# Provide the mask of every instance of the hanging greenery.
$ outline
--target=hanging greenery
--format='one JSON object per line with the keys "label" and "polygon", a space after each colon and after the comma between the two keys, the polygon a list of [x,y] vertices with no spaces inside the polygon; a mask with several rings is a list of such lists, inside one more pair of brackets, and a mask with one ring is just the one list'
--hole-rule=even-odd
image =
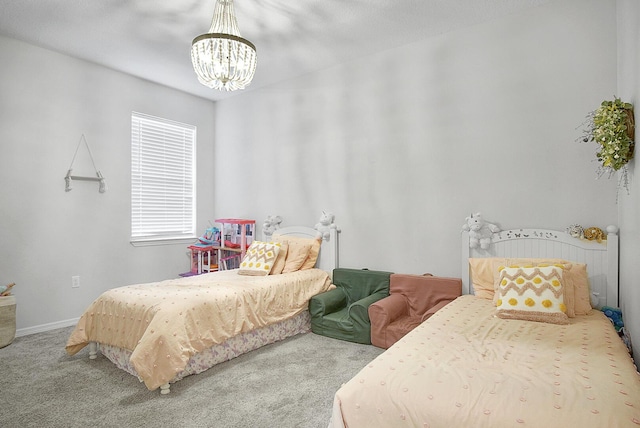
{"label": "hanging greenery", "polygon": [[597,170],[598,178],[605,174],[609,176],[620,170],[620,177],[619,186],[624,186],[628,191],[628,175],[627,164],[634,156],[634,116],[632,104],[623,102],[618,97],[612,101],[603,101],[598,109],[588,114],[585,123],[585,128],[581,139],[585,142],[595,141],[598,145],[596,156],[600,164]]}

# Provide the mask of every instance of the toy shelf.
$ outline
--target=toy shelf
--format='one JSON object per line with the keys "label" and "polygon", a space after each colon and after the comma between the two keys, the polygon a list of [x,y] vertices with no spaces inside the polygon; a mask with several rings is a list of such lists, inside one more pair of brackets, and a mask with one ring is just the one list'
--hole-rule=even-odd
{"label": "toy shelf", "polygon": [[190,271],[180,274],[180,276],[189,276],[222,270],[226,270],[238,268],[247,251],[255,235],[255,220],[229,218],[215,219],[215,222],[220,225],[220,237],[214,241],[211,245],[198,244],[187,246],[191,252],[190,263]]}
{"label": "toy shelf", "polygon": [[222,225],[221,231],[222,237],[220,243],[220,249],[226,251],[239,253],[240,259],[244,258],[247,249],[253,240],[255,233],[255,220],[227,218],[215,219],[215,222]]}

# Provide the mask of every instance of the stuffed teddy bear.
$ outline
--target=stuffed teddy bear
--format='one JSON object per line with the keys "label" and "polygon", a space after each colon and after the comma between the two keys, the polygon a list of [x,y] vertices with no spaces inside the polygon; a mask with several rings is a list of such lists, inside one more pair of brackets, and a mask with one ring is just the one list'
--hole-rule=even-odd
{"label": "stuffed teddy bear", "polygon": [[263,224],[263,233],[265,240],[270,241],[273,233],[278,229],[281,222],[282,222],[282,218],[279,216],[268,215]]}
{"label": "stuffed teddy bear", "polygon": [[581,239],[584,238],[584,230],[582,226],[578,224],[573,224],[566,228],[566,233],[575,238]]}
{"label": "stuffed teddy bear", "polygon": [[470,248],[477,248],[479,245],[481,249],[487,250],[490,245],[492,234],[500,232],[499,227],[491,223],[486,222],[482,217],[481,213],[471,214],[471,216],[466,218],[466,224],[463,225],[463,230],[469,232],[469,244]]}
{"label": "stuffed teddy bear", "polygon": [[599,243],[603,240],[607,238],[603,230],[597,227],[590,227],[584,230],[584,238],[588,240],[595,240]]}
{"label": "stuffed teddy bear", "polygon": [[336,229],[336,225],[333,223],[334,219],[334,214],[330,212],[323,211],[320,217],[319,222],[313,227],[318,231],[317,236],[318,239],[322,239],[329,242],[330,236],[330,229]]}

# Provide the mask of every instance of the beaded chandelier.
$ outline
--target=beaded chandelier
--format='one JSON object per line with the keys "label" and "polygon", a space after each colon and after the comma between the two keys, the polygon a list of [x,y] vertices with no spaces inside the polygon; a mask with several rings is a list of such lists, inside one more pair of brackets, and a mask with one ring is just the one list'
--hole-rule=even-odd
{"label": "beaded chandelier", "polygon": [[211,26],[208,33],[196,37],[192,42],[191,55],[192,63],[199,81],[204,85],[214,89],[231,91],[245,88],[251,81],[255,73],[257,61],[256,48],[251,42],[241,37],[234,11],[233,0],[217,0]]}

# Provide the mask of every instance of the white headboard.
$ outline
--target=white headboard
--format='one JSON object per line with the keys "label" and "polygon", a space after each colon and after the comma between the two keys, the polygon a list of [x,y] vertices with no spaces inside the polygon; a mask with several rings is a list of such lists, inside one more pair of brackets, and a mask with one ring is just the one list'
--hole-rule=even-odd
{"label": "white headboard", "polygon": [[564,232],[551,230],[537,229],[512,229],[493,234],[490,246],[485,250],[478,248],[469,248],[469,233],[463,230],[461,239],[462,249],[462,258],[461,262],[463,286],[463,293],[468,295],[471,291],[471,280],[468,259],[472,257],[509,257],[532,258],[559,258],[574,262],[586,264],[592,296],[592,304],[597,307],[608,306],[619,307],[618,294],[618,262],[619,252],[617,227],[610,225],[607,229],[607,239],[600,243],[583,239],[575,238]]}
{"label": "white headboard", "polygon": [[[335,228],[330,229],[330,236],[328,240],[323,240],[322,243],[316,267],[325,271],[332,275],[333,269],[339,267],[338,241],[339,231],[336,227]],[[301,237],[316,239],[318,232],[316,229],[304,226],[291,226],[278,229],[273,232],[273,237],[285,235],[291,235]]]}

